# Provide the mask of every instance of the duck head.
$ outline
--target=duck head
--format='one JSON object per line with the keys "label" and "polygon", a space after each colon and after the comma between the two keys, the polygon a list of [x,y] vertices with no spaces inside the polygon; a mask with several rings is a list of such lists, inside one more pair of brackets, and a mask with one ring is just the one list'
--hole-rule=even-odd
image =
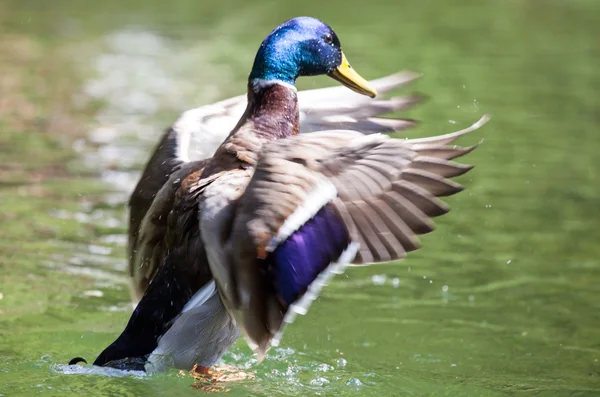
{"label": "duck head", "polygon": [[297,17],[283,23],[273,30],[262,43],[256,56],[252,70],[249,77],[249,81],[254,87],[264,81],[273,81],[294,86],[296,79],[300,76],[328,75],[354,91],[374,98],[377,94],[375,89],[351,67],[342,51],[340,42],[336,34],[328,25],[317,19],[309,17]]}

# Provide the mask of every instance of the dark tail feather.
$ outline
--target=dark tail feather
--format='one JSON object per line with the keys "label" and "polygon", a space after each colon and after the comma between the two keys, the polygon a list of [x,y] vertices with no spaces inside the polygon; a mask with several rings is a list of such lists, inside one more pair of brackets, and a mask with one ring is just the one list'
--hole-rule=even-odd
{"label": "dark tail feather", "polygon": [[84,358],[80,357],[75,357],[69,361],[68,365],[75,365],[81,362],[88,364],[86,360]]}
{"label": "dark tail feather", "polygon": [[148,356],[158,346],[158,338],[168,330],[173,320],[181,311],[194,292],[186,280],[176,276],[174,268],[167,263],[163,263],[131,317],[126,327],[120,336],[100,354],[94,362],[94,365],[111,367],[123,369],[143,369],[143,364]]}

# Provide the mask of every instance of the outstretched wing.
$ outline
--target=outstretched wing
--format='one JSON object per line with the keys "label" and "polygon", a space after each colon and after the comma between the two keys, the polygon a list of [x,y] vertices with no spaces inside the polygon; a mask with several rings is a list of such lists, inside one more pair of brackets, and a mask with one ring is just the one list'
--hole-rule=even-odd
{"label": "outstretched wing", "polygon": [[458,193],[463,187],[447,179],[466,173],[472,167],[450,161],[473,150],[475,146],[463,148],[450,144],[460,137],[479,127],[488,120],[485,116],[470,128],[438,137],[408,140],[393,139],[381,134],[365,136],[355,131],[323,131],[270,143],[262,153],[255,173],[246,191],[239,201],[231,241],[237,289],[242,316],[241,322],[250,341],[256,345],[259,355],[264,354],[269,344],[277,343],[284,323],[290,321],[295,312],[304,314],[317,293],[333,272],[340,272],[346,263],[364,264],[394,260],[419,247],[418,235],[434,230],[431,218],[448,212],[447,206],[436,197]]}
{"label": "outstretched wing", "polygon": [[366,134],[396,132],[412,127],[416,123],[413,119],[381,117],[382,114],[402,111],[408,109],[423,99],[421,95],[409,95],[380,99],[381,95],[405,86],[416,80],[421,75],[411,72],[404,71],[369,82],[375,87],[379,94],[378,99],[372,99],[366,96],[350,91],[346,87],[340,86],[319,89],[300,91],[298,95],[300,114],[300,133],[308,133],[318,131],[338,129],[351,129]]}
{"label": "outstretched wing", "polygon": [[[179,182],[187,176],[189,164],[209,158],[237,123],[246,107],[246,94],[187,111],[164,133],[130,197],[129,206],[129,237],[128,242],[129,272],[132,279],[132,290],[135,301],[140,299],[157,270],[157,265],[164,255],[155,252],[164,236],[167,215]],[[421,99],[417,95],[374,100],[355,93],[344,87],[333,87],[298,92],[300,115],[300,131],[304,133],[333,128],[352,128],[366,133],[399,131],[415,124],[412,120],[383,118],[380,114],[407,109]],[[420,76],[410,72],[400,72],[371,82],[381,94],[406,85]]]}
{"label": "outstretched wing", "polygon": [[[416,121],[409,119],[380,117],[382,114],[406,110],[423,99],[418,95],[410,95],[381,99],[374,99],[355,93],[341,86],[299,91],[298,98],[300,117],[300,133],[307,133],[329,129],[353,129],[367,134],[399,131],[413,126]],[[205,159],[210,157],[234,127],[241,117],[247,105],[247,95],[242,95],[186,111],[172,127],[179,137],[179,156],[184,161]],[[405,71],[370,81],[380,95],[405,86],[421,76],[412,72]]]}

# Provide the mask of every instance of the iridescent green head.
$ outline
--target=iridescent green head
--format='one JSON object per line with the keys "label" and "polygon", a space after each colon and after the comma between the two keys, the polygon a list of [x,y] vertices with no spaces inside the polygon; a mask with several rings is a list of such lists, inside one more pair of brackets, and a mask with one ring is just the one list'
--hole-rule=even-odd
{"label": "iridescent green head", "polygon": [[249,77],[250,82],[263,80],[280,82],[293,85],[299,76],[309,76],[326,74],[335,79],[356,92],[373,97],[377,94],[374,88],[351,67],[342,51],[340,42],[334,31],[326,24],[314,18],[308,17],[298,17],[282,23],[270,33],[263,42],[256,56],[252,70]]}

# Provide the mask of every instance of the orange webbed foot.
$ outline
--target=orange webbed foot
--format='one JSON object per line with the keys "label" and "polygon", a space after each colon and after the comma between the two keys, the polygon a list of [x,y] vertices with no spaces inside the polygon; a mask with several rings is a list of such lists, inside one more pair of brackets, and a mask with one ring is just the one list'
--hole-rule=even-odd
{"label": "orange webbed foot", "polygon": [[213,392],[220,391],[228,391],[223,384],[224,383],[239,381],[254,378],[254,374],[241,370],[241,369],[231,365],[225,365],[209,368],[196,365],[189,374],[198,381],[200,381],[192,386],[195,388]]}

